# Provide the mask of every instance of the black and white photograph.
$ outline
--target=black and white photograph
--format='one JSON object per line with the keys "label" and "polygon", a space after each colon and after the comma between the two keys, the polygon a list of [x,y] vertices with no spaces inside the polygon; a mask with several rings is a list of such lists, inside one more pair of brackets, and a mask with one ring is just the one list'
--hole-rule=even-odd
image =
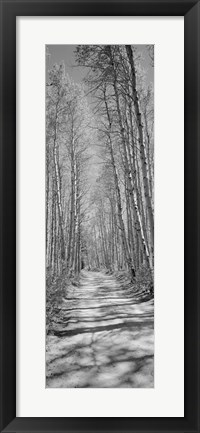
{"label": "black and white photograph", "polygon": [[46,169],[46,330],[46,388],[154,388],[154,45],[46,45],[46,90],[46,151],[45,155]]}

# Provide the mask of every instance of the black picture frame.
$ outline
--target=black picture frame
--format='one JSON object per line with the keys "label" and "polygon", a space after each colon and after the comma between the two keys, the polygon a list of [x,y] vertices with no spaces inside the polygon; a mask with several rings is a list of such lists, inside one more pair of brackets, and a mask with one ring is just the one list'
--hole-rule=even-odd
{"label": "black picture frame", "polygon": [[[198,227],[200,200],[200,76],[200,1],[192,0],[169,0],[91,1],[81,1],[21,0],[1,0],[1,56],[0,60],[1,68],[1,141],[0,196],[1,200],[0,213],[0,250],[1,278],[0,282],[1,296],[0,302],[1,314],[1,359],[0,430],[6,432],[90,432],[108,432],[112,431],[135,432],[147,432],[151,431],[160,432],[200,432],[200,416],[199,347],[199,277],[199,231]],[[185,195],[185,277],[185,370],[184,374],[185,386],[184,394],[185,414],[183,418],[91,418],[73,418],[16,418],[16,411],[16,73],[16,16],[74,16],[88,16],[184,16],[184,71],[185,79],[184,90],[185,106],[184,110],[185,120],[185,143],[184,147],[185,157],[184,169],[185,175],[184,191]]]}

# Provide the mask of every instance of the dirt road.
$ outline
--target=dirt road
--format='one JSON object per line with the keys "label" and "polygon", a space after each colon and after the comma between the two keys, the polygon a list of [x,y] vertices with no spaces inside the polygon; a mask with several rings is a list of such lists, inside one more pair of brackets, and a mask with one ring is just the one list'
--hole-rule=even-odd
{"label": "dirt road", "polygon": [[83,271],[80,286],[67,291],[63,299],[62,308],[55,326],[54,335],[47,336],[46,371],[47,378],[46,387],[83,388],[124,388],[128,387],[137,388],[150,388],[154,386],[154,380],[153,376],[154,368],[153,354],[154,350],[154,335],[153,300],[144,300],[139,294],[125,288],[112,276],[108,276],[100,272],[89,272]]}

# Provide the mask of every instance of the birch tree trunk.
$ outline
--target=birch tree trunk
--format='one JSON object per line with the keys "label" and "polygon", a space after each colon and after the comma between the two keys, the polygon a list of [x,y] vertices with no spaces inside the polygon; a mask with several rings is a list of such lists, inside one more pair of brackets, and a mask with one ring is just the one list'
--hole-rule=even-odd
{"label": "birch tree trunk", "polygon": [[[115,162],[111,137],[110,130],[108,133],[108,141],[111,159],[113,170],[114,179],[116,192],[117,205],[118,215],[121,232],[121,236],[123,249],[127,264],[132,277],[134,278],[135,276],[135,272],[131,257],[129,252],[128,247],[126,236],[124,223],[122,215],[122,210],[121,197],[118,179],[116,167]],[[109,129],[111,129],[111,123],[106,96],[105,91],[104,94],[104,98],[107,116],[108,117]]]}
{"label": "birch tree trunk", "polygon": [[[133,210],[135,210],[135,215],[138,226],[138,230],[141,237],[142,244],[144,245],[144,252],[146,255],[147,261],[148,263],[150,267],[151,265],[148,248],[146,243],[141,221],[141,217],[140,216],[135,194],[134,191],[132,176],[131,171],[129,168],[127,153],[125,133],[124,127],[122,122],[122,118],[120,108],[119,98],[117,86],[117,80],[115,67],[113,59],[111,47],[109,46],[110,57],[113,70],[113,86],[116,102],[117,111],[120,129],[120,133],[122,141],[123,147],[124,156],[125,170],[127,178],[127,181],[129,193],[131,197],[133,206]],[[133,262],[131,266],[134,270]],[[130,256],[131,263],[132,261]]]}
{"label": "birch tree trunk", "polygon": [[131,71],[132,90],[132,94],[134,105],[136,117],[138,131],[139,137],[140,150],[142,166],[143,177],[144,189],[144,194],[146,202],[150,228],[151,246],[152,250],[154,247],[154,221],[151,202],[149,186],[147,171],[147,164],[145,152],[145,146],[143,134],[143,128],[140,109],[139,105],[139,101],[137,89],[136,84],[136,74],[134,62],[132,49],[131,45],[126,45],[126,50],[130,65]]}
{"label": "birch tree trunk", "polygon": [[59,217],[59,221],[61,233],[61,254],[62,260],[65,260],[65,247],[64,236],[63,221],[63,217],[61,199],[60,182],[59,169],[58,158],[57,151],[58,153],[57,146],[57,131],[58,111],[58,102],[56,105],[55,128],[54,143],[53,151],[54,159],[55,174],[56,184],[57,198]]}

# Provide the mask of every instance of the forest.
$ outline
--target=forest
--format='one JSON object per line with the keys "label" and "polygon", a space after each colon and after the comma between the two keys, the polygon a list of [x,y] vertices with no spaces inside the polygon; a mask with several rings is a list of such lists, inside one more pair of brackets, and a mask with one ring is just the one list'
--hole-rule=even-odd
{"label": "forest", "polygon": [[[138,45],[78,45],[73,47],[75,66],[85,72],[82,82],[76,82],[66,71],[64,59],[47,70],[46,85],[46,264],[47,386],[52,387],[153,387],[153,308],[154,286],[154,83],[146,78],[145,64],[153,71],[154,65],[154,47],[150,45],[143,46],[142,55]],[[109,353],[109,339],[113,337],[113,360],[106,363],[97,358]],[[122,366],[122,357],[127,365],[126,374],[113,376],[113,365]],[[127,342],[123,349],[123,358],[121,345],[124,337]],[[47,65],[51,50],[51,46],[47,52]],[[92,354],[88,358],[89,348]]]}

